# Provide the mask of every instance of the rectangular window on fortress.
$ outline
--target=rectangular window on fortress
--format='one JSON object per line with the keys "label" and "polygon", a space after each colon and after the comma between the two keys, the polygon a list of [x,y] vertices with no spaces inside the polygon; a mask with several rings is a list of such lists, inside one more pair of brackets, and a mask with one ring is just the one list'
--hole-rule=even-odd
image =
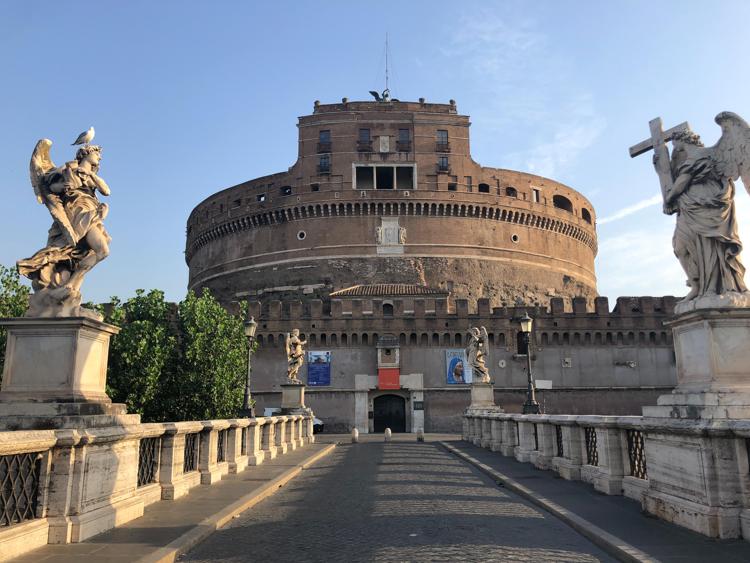
{"label": "rectangular window on fortress", "polygon": [[370,189],[374,188],[374,171],[372,167],[364,166],[357,166],[356,169],[356,189]]}
{"label": "rectangular window on fortress", "polygon": [[377,189],[394,189],[394,174],[393,167],[382,166],[378,166],[376,169],[376,185]]}
{"label": "rectangular window on fortress", "polygon": [[540,191],[541,190],[532,188],[532,201],[538,204],[541,200]]}
{"label": "rectangular window on fortress", "polygon": [[262,194],[258,194],[257,197],[257,201],[260,202],[264,202],[266,199],[266,194],[264,193]]}
{"label": "rectangular window on fortress", "polygon": [[457,184],[453,183],[449,183],[447,187],[448,191],[457,191]]}
{"label": "rectangular window on fortress", "polygon": [[397,189],[408,190],[414,189],[414,171],[413,167],[408,166],[400,166],[396,168],[396,177]]}
{"label": "rectangular window on fortress", "polygon": [[331,134],[330,130],[323,130],[319,131],[319,142],[322,143],[330,143],[331,139]]}
{"label": "rectangular window on fortress", "polygon": [[448,142],[448,131],[446,130],[437,130],[437,143],[440,144],[447,144]]}
{"label": "rectangular window on fortress", "polygon": [[369,142],[370,140],[370,129],[362,128],[360,129],[359,130],[359,136],[358,140],[361,142]]}
{"label": "rectangular window on fortress", "polygon": [[410,140],[410,133],[409,129],[399,129],[399,135],[398,139],[400,143],[408,143]]}

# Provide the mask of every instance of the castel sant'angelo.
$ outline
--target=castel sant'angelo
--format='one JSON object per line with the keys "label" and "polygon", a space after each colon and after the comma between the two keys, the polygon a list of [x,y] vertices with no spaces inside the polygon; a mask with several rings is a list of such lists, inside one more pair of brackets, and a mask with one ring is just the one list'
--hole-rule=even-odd
{"label": "castel sant'angelo", "polygon": [[458,113],[457,105],[384,99],[314,105],[314,113],[299,118],[298,160],[286,171],[249,180],[211,195],[194,209],[188,219],[186,253],[191,290],[207,288],[227,307],[246,300],[259,323],[259,350],[254,359],[253,393],[260,406],[278,406],[285,371],[284,334],[298,327],[312,352],[328,352],[329,379],[308,381],[308,403],[331,429],[373,431],[387,426],[408,431],[455,429],[469,396],[467,387],[446,373],[449,356],[465,347],[468,326],[486,325],[490,337],[489,363],[498,402],[511,412],[522,403],[525,386],[525,350],[519,349],[517,318],[526,311],[536,319],[533,355],[536,378],[552,381],[547,411],[629,413],[675,383],[671,337],[660,323],[673,308],[673,298],[621,298],[610,313],[607,299],[597,296],[594,260],[598,249],[593,205],[576,190],[550,179],[518,171],[482,166],[470,157],[470,117]]}

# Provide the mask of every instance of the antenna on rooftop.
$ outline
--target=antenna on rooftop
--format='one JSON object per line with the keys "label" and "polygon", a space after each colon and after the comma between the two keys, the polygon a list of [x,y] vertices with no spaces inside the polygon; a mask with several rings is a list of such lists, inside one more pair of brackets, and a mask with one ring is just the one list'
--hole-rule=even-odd
{"label": "antenna on rooftop", "polygon": [[373,90],[369,91],[376,101],[380,102],[399,101],[397,100],[392,100],[390,96],[389,81],[389,49],[388,34],[386,31],[385,42],[385,90],[383,90],[382,94],[378,92]]}

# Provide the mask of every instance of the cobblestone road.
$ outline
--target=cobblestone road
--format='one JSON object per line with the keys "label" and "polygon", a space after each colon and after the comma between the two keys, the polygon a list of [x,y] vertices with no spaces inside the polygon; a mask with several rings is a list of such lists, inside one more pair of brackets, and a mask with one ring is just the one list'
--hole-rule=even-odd
{"label": "cobblestone road", "polygon": [[609,556],[564,524],[509,492],[499,488],[489,479],[433,443],[396,442],[388,443],[371,442],[341,446],[274,495],[240,517],[183,557],[181,561],[333,562],[372,561],[523,561],[576,562],[613,561]]}

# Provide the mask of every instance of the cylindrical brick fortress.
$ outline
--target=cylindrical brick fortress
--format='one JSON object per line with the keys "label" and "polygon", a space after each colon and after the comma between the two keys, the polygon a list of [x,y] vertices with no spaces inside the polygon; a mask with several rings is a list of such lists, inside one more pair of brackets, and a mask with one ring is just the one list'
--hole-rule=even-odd
{"label": "cylindrical brick fortress", "polygon": [[582,296],[592,299],[596,294],[594,263],[597,247],[594,210],[590,202],[575,190],[552,180],[525,173],[481,166],[471,159],[469,147],[469,117],[457,114],[455,103],[443,104],[392,101],[344,102],[340,104],[315,105],[314,114],[299,118],[299,153],[297,162],[286,172],[254,179],[213,194],[191,212],[187,227],[186,259],[190,272],[189,288],[199,290],[206,286],[225,304],[248,298],[327,297],[330,292],[358,284],[406,283],[444,290],[456,298],[489,298],[498,305],[548,304],[550,298]]}

